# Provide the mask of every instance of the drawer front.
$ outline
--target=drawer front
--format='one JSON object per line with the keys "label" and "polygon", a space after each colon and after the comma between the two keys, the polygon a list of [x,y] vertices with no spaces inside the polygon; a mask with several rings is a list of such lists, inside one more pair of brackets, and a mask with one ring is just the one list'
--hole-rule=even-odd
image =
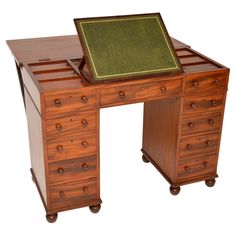
{"label": "drawer front", "polygon": [[212,133],[214,134],[200,135],[192,137],[185,137],[181,139],[180,144],[179,151],[179,155],[180,157],[185,156],[189,156],[197,154],[212,152],[216,152],[218,147],[218,142],[219,134],[217,133]]}
{"label": "drawer front", "polygon": [[184,92],[187,93],[193,94],[194,93],[212,92],[225,91],[227,88],[227,75],[224,73],[216,73],[218,74],[200,75],[194,75],[188,76],[184,78]]}
{"label": "drawer front", "polygon": [[51,208],[55,209],[56,208],[65,207],[69,207],[78,204],[93,200],[97,198],[97,183],[96,179],[91,179],[89,180],[88,180],[76,182],[50,187],[50,198]]}
{"label": "drawer front", "polygon": [[159,98],[164,98],[170,96],[174,96],[178,95],[181,91],[181,88],[182,80],[178,79],[179,80],[168,81],[156,82],[152,83],[142,84],[127,86],[123,86],[112,88],[102,90],[100,96],[100,102],[101,106],[116,105],[133,102],[138,101],[146,100],[150,99],[151,100]]}
{"label": "drawer front", "polygon": [[182,121],[181,129],[181,133],[182,135],[186,135],[193,134],[199,132],[217,131],[220,129],[221,123],[221,113],[211,113],[211,114],[204,115],[206,114],[198,114],[197,116],[189,117],[185,117]]}
{"label": "drawer front", "polygon": [[97,100],[96,93],[89,93],[87,90],[86,92],[68,93],[59,93],[55,95],[45,95],[44,100],[45,98],[45,112],[48,113],[60,113],[72,111],[77,109],[81,109],[86,110],[95,108],[97,105]]}
{"label": "drawer front", "polygon": [[96,137],[96,130],[92,130],[92,131],[84,133],[85,132],[82,133],[78,136],[63,136],[63,139],[56,139],[48,140],[48,146],[47,144],[48,154],[48,160],[51,161],[55,161],[64,160],[68,159],[75,158],[91,154],[91,155],[96,153],[97,140]]}
{"label": "drawer front", "polygon": [[200,177],[206,175],[215,175],[216,173],[217,161],[217,157],[213,155],[209,155],[211,156],[206,156],[188,159],[184,158],[185,159],[180,159],[179,162],[177,173],[177,179],[179,180],[189,178]]}
{"label": "drawer front", "polygon": [[193,114],[198,112],[202,112],[213,111],[222,110],[224,105],[224,94],[217,94],[219,95],[215,95],[200,97],[185,97],[184,99],[183,110],[183,114]]}
{"label": "drawer front", "polygon": [[87,157],[83,157],[69,160],[54,162],[49,164],[49,178],[50,184],[51,186],[55,185],[62,184],[69,182],[74,182],[85,179],[96,177],[97,169],[97,161],[96,156],[89,156]]}
{"label": "drawer front", "polygon": [[68,116],[61,118],[46,120],[46,130],[48,138],[52,138],[50,137],[53,136],[64,135],[70,133],[77,133],[82,131],[86,131],[89,129],[95,129],[96,127],[96,113],[85,113],[87,114],[83,114],[75,116]]}

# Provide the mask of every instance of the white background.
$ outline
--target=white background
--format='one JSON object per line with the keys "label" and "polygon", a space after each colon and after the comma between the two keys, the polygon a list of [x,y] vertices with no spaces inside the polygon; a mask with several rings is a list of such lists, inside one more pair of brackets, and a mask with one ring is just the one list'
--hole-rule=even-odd
{"label": "white background", "polygon": [[[236,22],[234,1],[189,1],[149,0],[135,1],[129,0],[109,1],[101,0],[51,1],[47,0],[33,1],[25,1],[1,0],[0,5],[0,110],[0,214],[0,235],[87,235],[193,235],[236,235],[235,221],[236,203],[235,182],[236,172],[235,137],[236,109],[235,56],[236,52],[235,23]],[[105,109],[101,110],[101,195],[103,202],[101,211],[95,215],[85,208],[60,213],[56,223],[50,225],[45,218],[45,212],[36,188],[32,182],[29,170],[30,162],[27,127],[26,118],[13,58],[5,43],[5,39],[11,39],[76,34],[73,18],[96,16],[142,13],[161,12],[170,35],[190,45],[195,49],[231,68],[229,88],[220,153],[218,171],[219,177],[214,188],[207,188],[204,182],[183,186],[178,196],[172,196],[169,192],[169,185],[159,173],[149,164],[144,164],[141,159],[142,127],[142,104],[138,104]]]}

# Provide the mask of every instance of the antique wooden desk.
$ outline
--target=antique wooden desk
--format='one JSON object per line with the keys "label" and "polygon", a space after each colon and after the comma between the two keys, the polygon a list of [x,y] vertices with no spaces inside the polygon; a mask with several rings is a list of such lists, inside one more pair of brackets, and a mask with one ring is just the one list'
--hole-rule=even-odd
{"label": "antique wooden desk", "polygon": [[175,195],[179,193],[181,185],[204,180],[208,187],[214,186],[217,175],[217,163],[229,73],[229,69],[193,50],[188,46],[174,39],[173,43],[185,73],[178,75],[151,77],[143,79],[91,85],[83,81],[78,70],[78,65],[82,56],[81,48],[77,36],[62,36],[56,37],[16,40],[7,41],[15,60],[28,120],[31,158],[31,172],[46,210],[48,222],[56,222],[58,212],[75,208],[89,206],[91,211],[95,213],[99,211],[101,202],[100,197],[99,136],[99,112],[101,108],[140,102],[144,102],[143,141],[142,151],[144,162],[151,162],[160,172],[170,184],[170,192]]}

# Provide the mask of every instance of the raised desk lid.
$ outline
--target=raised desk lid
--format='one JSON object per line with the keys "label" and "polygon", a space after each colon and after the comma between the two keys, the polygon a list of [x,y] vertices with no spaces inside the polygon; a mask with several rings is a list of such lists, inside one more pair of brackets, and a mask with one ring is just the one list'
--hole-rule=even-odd
{"label": "raised desk lid", "polygon": [[156,13],[154,14],[149,14],[122,16],[75,19],[74,20],[82,46],[85,60],[89,73],[88,79],[91,83],[95,83],[107,81],[111,81],[130,78],[140,78],[152,75],[181,72],[182,68],[175,51],[160,14]]}

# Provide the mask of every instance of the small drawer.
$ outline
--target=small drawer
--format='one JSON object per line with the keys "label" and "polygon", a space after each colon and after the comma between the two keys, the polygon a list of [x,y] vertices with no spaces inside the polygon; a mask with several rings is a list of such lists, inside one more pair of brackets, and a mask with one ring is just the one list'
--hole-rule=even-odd
{"label": "small drawer", "polygon": [[185,156],[189,156],[197,154],[205,153],[210,152],[216,152],[218,147],[218,143],[219,135],[218,133],[214,133],[212,134],[200,135],[192,137],[185,137],[181,139],[180,143],[179,152],[179,156],[181,157]]}
{"label": "small drawer", "polygon": [[197,157],[186,159],[187,158],[181,159],[179,161],[177,173],[177,179],[179,180],[189,178],[200,177],[206,175],[216,175],[217,157],[214,155],[208,155],[210,156],[205,156]]}
{"label": "small drawer", "polygon": [[67,159],[75,158],[87,155],[92,155],[96,153],[97,149],[97,145],[96,130],[92,130],[90,131],[85,133],[85,132],[82,133],[78,136],[71,136],[73,135],[63,136],[61,140],[60,138],[56,139],[48,140],[47,144],[48,156],[48,160],[50,161],[69,160]]}
{"label": "small drawer", "polygon": [[152,100],[159,98],[165,98],[169,96],[175,96],[180,94],[182,81],[181,79],[176,79],[169,81],[155,82],[142,84],[126,86],[113,87],[108,89],[104,89],[101,91],[100,98],[100,102],[101,106],[117,105],[127,103],[136,102],[134,101]]}
{"label": "small drawer", "polygon": [[218,72],[217,74],[198,75],[194,75],[188,76],[184,78],[184,92],[190,94],[197,93],[202,92],[200,93],[207,92],[205,93],[211,92],[226,91],[227,87],[227,76],[225,72],[221,73]]}
{"label": "small drawer", "polygon": [[83,114],[74,116],[68,116],[60,118],[56,118],[48,120],[45,121],[46,125],[46,130],[48,138],[52,136],[63,135],[70,133],[77,133],[82,131],[86,131],[90,129],[95,129],[96,127],[96,113],[85,113],[87,114]]}
{"label": "small drawer", "polygon": [[217,131],[220,129],[221,123],[221,113],[218,113],[204,114],[201,113],[196,116],[190,117],[186,117],[182,120],[181,129],[181,133],[182,135],[186,135],[193,134],[199,132]]}
{"label": "small drawer", "polygon": [[45,110],[46,114],[51,113],[55,114],[60,113],[73,111],[77,109],[84,109],[82,110],[92,109],[96,107],[97,105],[97,99],[95,91],[86,90],[82,90],[84,91],[62,93],[52,94],[54,95],[47,94],[44,96],[45,104]]}
{"label": "small drawer", "polygon": [[222,110],[224,106],[224,94],[217,94],[219,95],[215,95],[200,97],[186,97],[184,98],[183,109],[183,114],[194,114],[199,112],[203,112],[212,111]]}
{"label": "small drawer", "polygon": [[96,156],[87,156],[89,157],[84,157],[72,159],[68,160],[49,163],[49,178],[50,184],[51,186],[55,185],[62,184],[69,182],[74,182],[85,179],[96,177],[97,165],[97,160]]}
{"label": "small drawer", "polygon": [[50,189],[50,198],[51,208],[54,209],[62,207],[67,207],[72,206],[78,204],[82,204],[88,201],[95,200],[97,197],[97,183],[96,179],[88,179],[86,180],[77,182],[73,182],[61,185],[51,186]]}

